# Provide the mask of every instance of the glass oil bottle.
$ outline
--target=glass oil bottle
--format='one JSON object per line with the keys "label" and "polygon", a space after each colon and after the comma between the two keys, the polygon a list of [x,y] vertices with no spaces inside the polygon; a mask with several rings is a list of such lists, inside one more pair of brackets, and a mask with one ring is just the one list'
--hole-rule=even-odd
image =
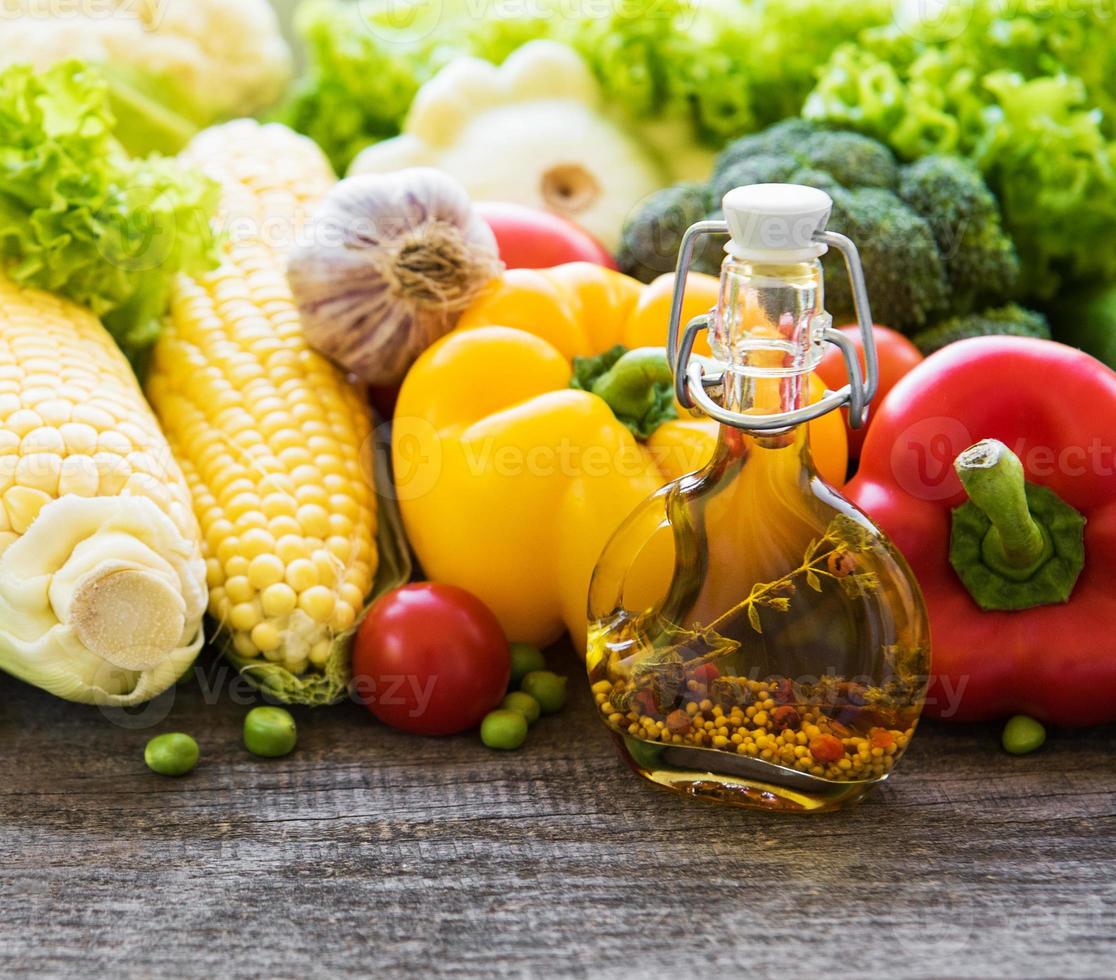
{"label": "glass oil bottle", "polygon": [[[668,349],[679,403],[715,418],[721,425],[717,450],[705,468],[669,484],[642,505],[613,536],[596,566],[590,589],[587,667],[598,710],[633,770],[657,785],[704,799],[776,811],[817,812],[848,806],[890,775],[914,733],[923,702],[929,665],[929,629],[921,592],[907,564],[876,526],[815,473],[805,422],[847,404],[853,425],[861,424],[876,386],[876,360],[867,295],[855,245],[825,228],[832,202],[821,190],[791,185],[755,185],[734,189],[724,199],[725,222],[702,222],[689,229],[681,250]],[[699,235],[729,233],[716,309],[690,322],[679,346],[679,321],[686,271]],[[825,313],[821,256],[830,246],[842,251],[853,287],[866,356],[865,378],[853,347]],[[842,347],[850,384],[808,406],[807,381],[827,342]],[[708,329],[713,357],[693,354],[694,337]]]}

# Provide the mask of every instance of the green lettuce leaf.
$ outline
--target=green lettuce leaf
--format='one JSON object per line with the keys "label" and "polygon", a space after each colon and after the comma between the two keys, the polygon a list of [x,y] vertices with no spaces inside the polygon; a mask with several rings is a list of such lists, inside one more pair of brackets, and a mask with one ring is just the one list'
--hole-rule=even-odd
{"label": "green lettuce leaf", "polygon": [[179,167],[173,160],[156,158],[131,159],[113,136],[115,119],[109,106],[109,85],[95,69],[69,61],[40,73],[19,64],[0,72],[0,263],[5,274],[21,284],[58,293],[94,311],[134,363],[157,337],[174,276],[180,272],[202,273],[216,262],[216,242],[209,223],[218,201],[218,188],[202,175]]}
{"label": "green lettuce leaf", "polygon": [[1116,214],[1116,19],[1097,7],[1029,8],[1003,0],[965,0],[950,5],[947,15],[938,20],[866,30],[855,43],[841,46],[827,62],[803,110],[808,118],[861,131],[882,140],[908,161],[932,153],[955,153],[973,159],[1000,200],[1006,227],[1018,246],[1031,296],[1050,297],[1065,280],[1116,280],[1116,249],[1112,248]]}

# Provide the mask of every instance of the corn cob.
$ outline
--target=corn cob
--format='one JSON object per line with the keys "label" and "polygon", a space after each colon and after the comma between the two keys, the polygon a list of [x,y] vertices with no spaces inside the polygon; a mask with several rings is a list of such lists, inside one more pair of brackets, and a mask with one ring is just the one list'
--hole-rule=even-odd
{"label": "corn cob", "polygon": [[93,314],[53,295],[19,287],[0,274],[0,666],[22,678],[70,700],[117,705],[140,703],[167,688],[187,669],[201,647],[206,590],[199,534],[187,485],[123,355]]}
{"label": "corn cob", "polygon": [[181,156],[222,185],[219,220],[227,235],[219,268],[199,280],[179,279],[167,327],[155,350],[147,391],[188,480],[202,529],[210,594],[209,611],[229,637],[234,661],[286,700],[313,703],[335,701],[347,680],[346,640],[372,587],[377,562],[375,493],[370,469],[371,413],[359,390],[307,345],[285,275],[286,255],[314,207],[335,181],[327,162],[313,143],[281,126],[242,120],[202,132]]}

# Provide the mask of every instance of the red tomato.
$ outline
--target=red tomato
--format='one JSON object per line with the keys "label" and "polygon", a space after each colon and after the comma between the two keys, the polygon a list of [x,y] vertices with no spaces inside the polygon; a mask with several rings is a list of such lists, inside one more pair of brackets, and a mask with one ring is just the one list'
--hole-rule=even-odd
{"label": "red tomato", "polygon": [[475,727],[504,697],[510,676],[509,644],[496,617],[477,597],[459,587],[433,583],[414,583],[389,591],[372,605],[357,634],[352,656],[353,690],[378,719],[393,727],[416,734],[435,735],[453,734]]}
{"label": "red tomato", "polygon": [[510,202],[481,202],[474,205],[478,214],[491,228],[496,238],[501,258],[508,268],[547,268],[570,262],[585,261],[611,268],[616,268],[613,258],[602,245],[587,232],[572,222],[549,212]]}
{"label": "red tomato", "polygon": [[[901,378],[923,360],[923,356],[912,342],[901,334],[885,326],[875,325],[874,334],[878,355],[880,379],[878,391],[870,407],[867,424],[859,429],[848,428],[850,458],[858,459],[865,436],[872,422],[875,411],[889,392]],[[839,349],[832,345],[827,345],[827,350],[817,369],[818,374],[830,389],[837,389],[849,383],[843,358]],[[861,371],[866,370],[859,327],[854,324],[838,328],[852,339],[860,356]]]}

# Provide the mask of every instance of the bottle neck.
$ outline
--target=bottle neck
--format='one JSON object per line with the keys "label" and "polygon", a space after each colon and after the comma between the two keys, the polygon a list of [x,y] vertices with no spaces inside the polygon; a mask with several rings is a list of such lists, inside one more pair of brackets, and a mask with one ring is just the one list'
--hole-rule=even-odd
{"label": "bottle neck", "polygon": [[749,262],[728,255],[723,264],[712,342],[712,352],[723,368],[721,405],[741,417],[741,428],[747,432],[747,415],[780,415],[800,409],[806,405],[810,373],[820,357],[821,336],[830,320],[823,308],[823,283],[821,265],[817,260],[780,264]]}

